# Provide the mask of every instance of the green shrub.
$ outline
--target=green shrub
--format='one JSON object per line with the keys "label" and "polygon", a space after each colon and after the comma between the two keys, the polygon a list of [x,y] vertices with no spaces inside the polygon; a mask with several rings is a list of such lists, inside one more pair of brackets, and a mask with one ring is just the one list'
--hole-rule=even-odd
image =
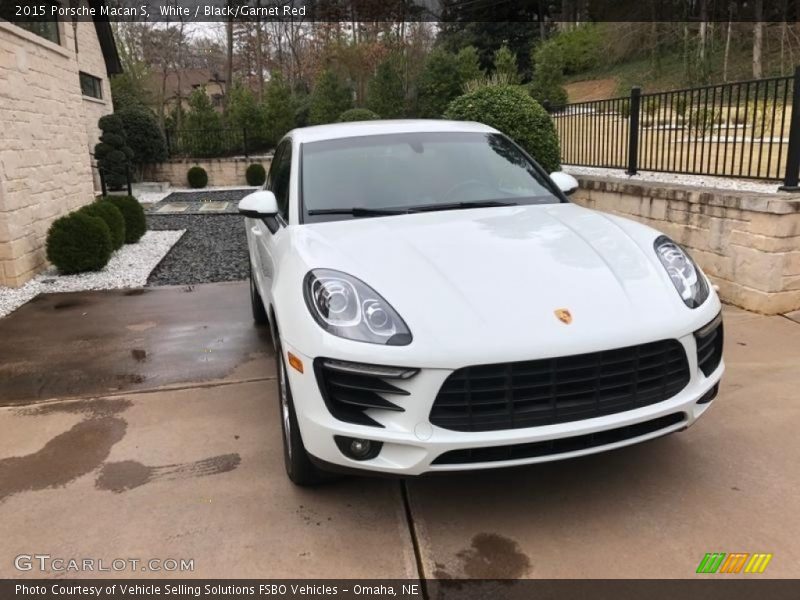
{"label": "green shrub", "polygon": [[552,119],[540,104],[534,100],[519,86],[504,85],[484,87],[453,100],[445,113],[445,118],[451,119],[482,122],[501,131],[515,141],[537,160],[542,167],[549,172],[558,170],[560,161],[558,137]]}
{"label": "green shrub", "polygon": [[495,51],[493,58],[494,74],[506,77],[511,84],[518,84],[520,80],[519,77],[517,58],[516,54],[510,50],[507,46],[503,45]]}
{"label": "green shrub", "polygon": [[264,123],[267,145],[274,148],[283,136],[295,126],[295,101],[292,96],[291,90],[284,80],[280,72],[275,71],[266,86],[261,110]]}
{"label": "green shrub", "polygon": [[208,182],[208,176],[205,170],[199,166],[194,166],[189,169],[187,173],[187,181],[192,188],[205,188]]}
{"label": "green shrub", "polygon": [[99,143],[95,145],[94,154],[101,172],[108,187],[112,189],[121,189],[127,182],[127,173],[134,155],[133,150],[127,145],[125,132],[122,119],[116,114],[102,116],[98,121],[98,125],[102,132]]}
{"label": "green shrub", "polygon": [[232,149],[226,148],[221,117],[214,108],[210,99],[204,87],[199,87],[192,92],[188,99],[189,110],[184,115],[182,136],[177,141],[188,154],[195,157],[217,157]]}
{"label": "green shrub", "polygon": [[259,163],[252,163],[246,170],[246,180],[249,186],[262,186],[266,179],[266,171],[263,165]]}
{"label": "green shrub", "polygon": [[109,228],[104,220],[81,211],[76,211],[58,219],[52,224],[48,232],[46,243],[47,259],[54,264],[62,274],[69,274],[101,270],[108,262],[112,252],[112,242]]}
{"label": "green shrub", "polygon": [[336,122],[353,122],[360,121],[377,120],[381,118],[378,114],[368,109],[362,108],[354,108],[343,112],[339,116]]}
{"label": "green shrub", "polygon": [[118,208],[122,215],[125,221],[125,243],[129,244],[138,242],[144,234],[146,230],[146,219],[144,210],[139,202],[133,196],[108,196],[103,200],[110,202]]}
{"label": "green shrub", "polygon": [[99,217],[105,222],[109,229],[112,243],[112,250],[118,250],[125,242],[125,237],[126,227],[125,220],[119,208],[109,201],[101,200],[87,205],[80,209],[84,214],[95,217]]}
{"label": "green shrub", "polygon": [[133,162],[140,165],[162,162],[167,159],[167,149],[165,136],[159,127],[155,114],[149,109],[144,107],[131,107],[123,110],[118,113],[124,128],[127,143],[133,152]]}

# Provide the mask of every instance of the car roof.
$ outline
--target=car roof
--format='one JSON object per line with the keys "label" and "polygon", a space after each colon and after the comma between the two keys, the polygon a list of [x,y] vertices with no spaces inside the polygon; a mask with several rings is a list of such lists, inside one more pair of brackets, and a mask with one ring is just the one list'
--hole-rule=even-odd
{"label": "car roof", "polygon": [[295,129],[288,133],[296,142],[302,143],[351,137],[399,133],[451,132],[498,133],[496,129],[480,123],[463,121],[439,120],[419,120],[377,120],[341,123],[313,126]]}

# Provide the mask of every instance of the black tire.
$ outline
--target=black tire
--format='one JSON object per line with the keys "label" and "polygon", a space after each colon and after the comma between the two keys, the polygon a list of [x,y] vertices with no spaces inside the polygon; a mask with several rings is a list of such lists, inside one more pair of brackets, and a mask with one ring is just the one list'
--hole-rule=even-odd
{"label": "black tire", "polygon": [[249,266],[249,273],[250,295],[252,314],[255,323],[259,325],[265,325],[268,323],[268,319],[265,307],[262,299],[255,283],[255,279],[253,273],[252,263],[250,261]]}
{"label": "black tire", "polygon": [[276,341],[276,364],[278,392],[278,404],[283,444],[284,462],[287,475],[292,482],[299,486],[314,486],[333,479],[332,475],[318,469],[311,461],[303,443],[296,415],[290,386],[288,380],[285,361],[280,343]]}

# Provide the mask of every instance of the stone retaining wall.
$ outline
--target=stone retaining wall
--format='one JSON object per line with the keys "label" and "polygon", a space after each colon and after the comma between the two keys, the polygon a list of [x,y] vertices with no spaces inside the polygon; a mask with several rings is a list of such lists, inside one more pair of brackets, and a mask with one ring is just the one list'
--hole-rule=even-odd
{"label": "stone retaining wall", "polygon": [[209,178],[208,186],[247,186],[245,171],[250,164],[261,163],[268,172],[271,162],[272,156],[260,156],[256,157],[233,157],[206,159],[178,158],[146,167],[143,178],[147,181],[169,182],[174,187],[188,187],[187,172],[192,166],[200,166],[206,170]]}
{"label": "stone retaining wall", "polygon": [[581,205],[631,218],[658,229],[688,249],[697,262],[717,285],[723,301],[763,314],[781,314],[800,309],[800,196],[783,193],[759,194],[648,182],[632,182],[626,179],[579,176],[580,188],[572,198]]}

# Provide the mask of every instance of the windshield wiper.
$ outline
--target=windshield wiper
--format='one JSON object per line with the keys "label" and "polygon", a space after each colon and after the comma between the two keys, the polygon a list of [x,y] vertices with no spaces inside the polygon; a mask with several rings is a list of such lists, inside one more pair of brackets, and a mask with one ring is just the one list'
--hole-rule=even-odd
{"label": "windshield wiper", "polygon": [[456,202],[454,203],[436,203],[425,205],[421,205],[408,207],[407,211],[412,213],[415,212],[422,212],[448,210],[495,207],[514,206],[519,204],[515,202],[501,201],[492,200],[490,201]]}
{"label": "windshield wiper", "polygon": [[308,216],[323,215],[351,215],[356,217],[363,216],[398,215],[405,214],[409,211],[394,209],[385,209],[358,207],[352,207],[349,208],[312,209],[308,211]]}

